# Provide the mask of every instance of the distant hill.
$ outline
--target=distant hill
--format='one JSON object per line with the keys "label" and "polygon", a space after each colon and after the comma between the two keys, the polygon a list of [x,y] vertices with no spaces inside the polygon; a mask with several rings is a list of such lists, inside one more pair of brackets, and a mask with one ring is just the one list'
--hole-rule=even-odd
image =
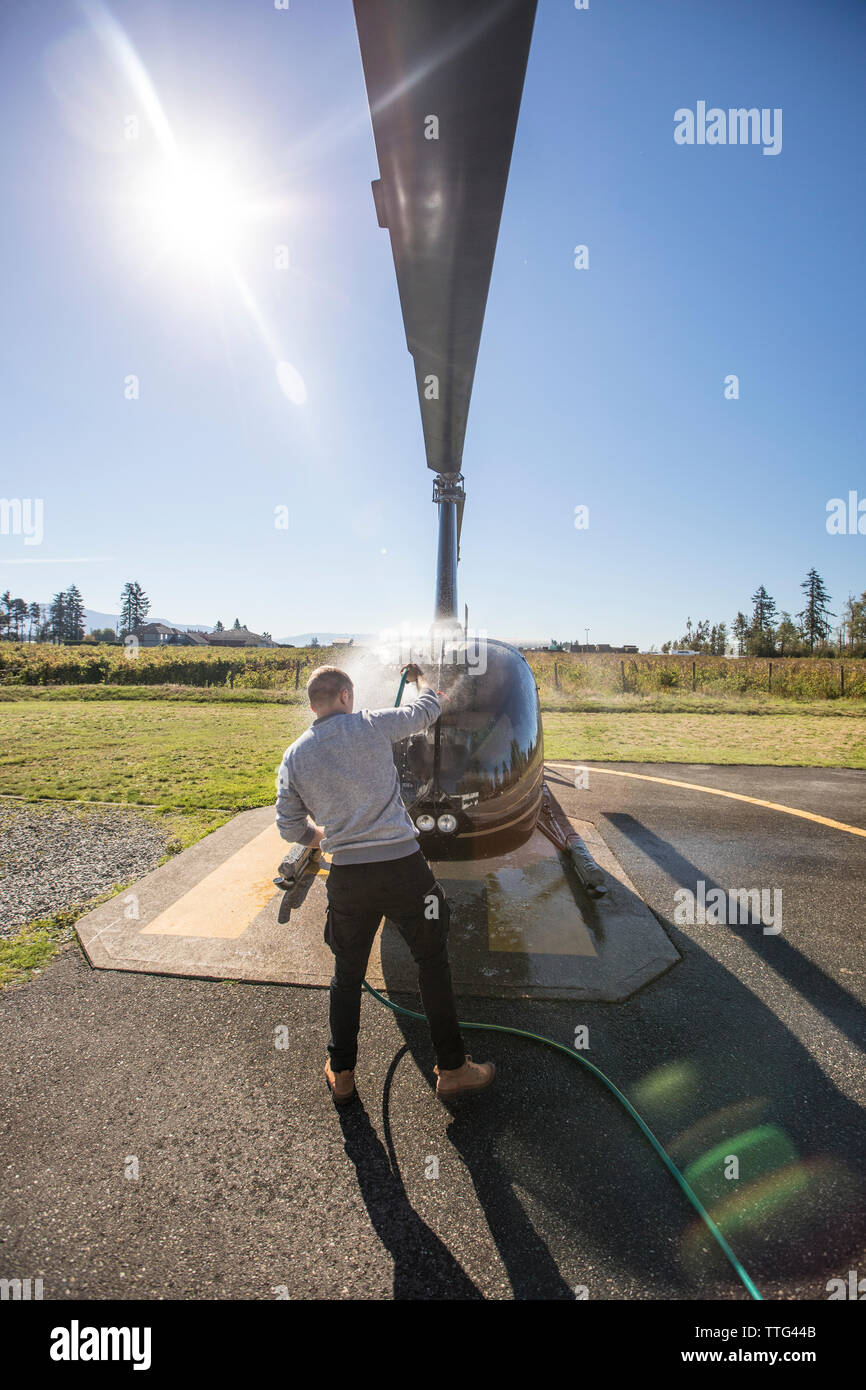
{"label": "distant hill", "polygon": [[335,641],[346,641],[351,638],[356,646],[373,640],[375,634],[360,634],[343,631],[324,631],[319,629],[301,634],[283,637],[279,637],[275,639],[279,644],[290,644],[296,646],[309,646],[313,637],[316,637],[320,646],[327,646]]}
{"label": "distant hill", "polygon": [[[352,637],[356,644],[371,640],[375,634],[359,634],[342,631],[311,630],[305,633],[287,637],[281,637],[274,639],[281,644],[291,644],[295,646],[309,646],[314,635],[318,640],[320,646],[326,646],[335,640],[347,640]],[[110,628],[117,630],[120,618],[118,613],[107,613],[85,608],[85,628],[87,632],[95,628]],[[146,622],[159,623],[185,631],[194,630],[210,633],[215,630],[214,624],[199,622],[180,622],[170,618],[152,616],[149,612]],[[51,605],[43,602],[43,608]]]}

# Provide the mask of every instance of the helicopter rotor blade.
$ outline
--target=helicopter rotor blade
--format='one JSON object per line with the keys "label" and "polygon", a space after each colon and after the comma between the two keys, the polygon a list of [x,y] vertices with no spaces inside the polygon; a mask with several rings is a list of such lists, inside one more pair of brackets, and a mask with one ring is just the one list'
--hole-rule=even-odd
{"label": "helicopter rotor blade", "polygon": [[460,475],[469,405],[523,88],[537,0],[353,0],[380,175],[372,185],[379,225],[389,229],[408,348],[414,361],[428,467],[438,474]]}

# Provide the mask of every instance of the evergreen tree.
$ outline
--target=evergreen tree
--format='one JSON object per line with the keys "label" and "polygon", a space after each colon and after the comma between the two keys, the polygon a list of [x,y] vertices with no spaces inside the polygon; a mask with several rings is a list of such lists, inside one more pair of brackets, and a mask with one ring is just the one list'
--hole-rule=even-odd
{"label": "evergreen tree", "polygon": [[225,630],[221,620],[217,620],[214,631],[222,633]]}
{"label": "evergreen tree", "polygon": [[49,625],[52,638],[56,641],[62,641],[66,633],[67,594],[61,590],[53,597],[49,611]]}
{"label": "evergreen tree", "polygon": [[81,594],[76,585],[72,584],[66,595],[67,603],[66,623],[67,629],[66,636],[73,641],[82,641],[85,634],[85,610]]}
{"label": "evergreen tree", "polygon": [[233,625],[233,630],[239,630],[241,626],[240,622],[238,618],[236,618]]}
{"label": "evergreen tree", "polygon": [[133,633],[142,625],[150,609],[150,601],[137,581],[127,581],[121,594],[120,631],[121,636]]}
{"label": "evergreen tree", "polygon": [[774,622],[776,615],[776,604],[762,584],[750,598],[754,606],[752,621],[748,629],[748,648],[753,656],[772,656],[774,652]]}
{"label": "evergreen tree", "polygon": [[738,612],[732,624],[732,635],[734,640],[737,644],[737,652],[739,656],[743,656],[748,635],[748,622],[745,616],[742,612]]}
{"label": "evergreen tree", "polygon": [[781,657],[790,656],[795,654],[800,641],[800,635],[796,626],[792,620],[790,612],[782,611],[779,624],[775,631],[774,644]]}
{"label": "evergreen tree", "polygon": [[20,598],[13,599],[12,616],[12,624],[14,631],[16,640],[21,641],[23,637],[24,624],[27,616],[27,605],[24,600]]}
{"label": "evergreen tree", "polygon": [[861,650],[866,650],[866,591],[857,599],[849,594],[843,614],[846,627],[849,651],[852,655]]}
{"label": "evergreen tree", "polygon": [[829,610],[830,597],[819,574],[813,567],[800,586],[806,596],[805,608],[797,615],[801,620],[805,636],[808,641],[810,654],[813,652],[816,641],[820,644],[826,642],[830,633],[830,624],[827,617],[836,615]]}

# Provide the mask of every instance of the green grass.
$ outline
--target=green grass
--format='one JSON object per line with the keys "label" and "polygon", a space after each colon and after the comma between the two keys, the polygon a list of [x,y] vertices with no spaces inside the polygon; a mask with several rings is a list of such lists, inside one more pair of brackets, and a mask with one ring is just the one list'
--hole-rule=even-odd
{"label": "green grass", "polygon": [[632,712],[626,720],[615,714],[546,713],[544,719],[546,757],[585,761],[668,762],[866,768],[866,723],[853,719],[829,719],[820,714],[803,714],[800,710],[782,714],[718,713],[709,719],[703,714],[663,714]]}
{"label": "green grass", "polygon": [[250,688],[200,687],[181,685],[116,685],[94,684],[90,685],[34,686],[0,686],[0,703],[23,701],[64,702],[84,700],[89,701],[132,701],[200,703],[268,704],[297,705],[307,708],[305,692],[303,687],[298,691],[263,690]]}
{"label": "green grass", "polygon": [[[605,713],[664,713],[812,715],[827,718],[866,718],[866,705],[861,698],[797,700],[761,693],[755,694],[683,691],[636,693],[578,694],[541,690],[541,703],[543,712]],[[0,686],[0,705],[17,703],[130,702],[236,705],[262,705],[290,707],[308,717],[305,692],[219,687],[204,688],[180,685],[113,686],[109,685],[53,686]]]}
{"label": "green grass", "polygon": [[858,719],[866,719],[866,708],[862,700],[852,699],[797,701],[763,695],[721,694],[675,692],[668,693],[604,695],[580,697],[541,697],[542,712],[577,713],[647,714],[765,715],[769,714],[797,717],[805,715],[827,718],[840,717]]}
{"label": "green grass", "polygon": [[0,705],[0,793],[34,798],[107,801],[184,810],[222,809],[235,811],[263,805],[275,799],[275,773],[284,750],[309,723],[299,706],[236,703],[114,702],[24,702]]}
{"label": "green grass", "polygon": [[[28,798],[116,802],[180,813],[177,833],[183,846],[215,826],[208,816],[267,805],[275,799],[275,773],[285,747],[308,726],[308,713],[299,705],[221,701],[204,703],[103,701],[26,701],[0,704],[0,793]],[[781,712],[693,712],[634,709],[612,712],[545,712],[544,721],[547,757],[584,760],[734,763],[788,765],[866,767],[866,723],[834,705],[834,716],[796,706]]]}
{"label": "green grass", "polygon": [[75,920],[87,909],[82,907],[60,912],[51,918],[31,923],[21,928],[9,938],[0,938],[0,990],[11,984],[23,983],[45,967],[61,948],[65,944],[72,939]]}

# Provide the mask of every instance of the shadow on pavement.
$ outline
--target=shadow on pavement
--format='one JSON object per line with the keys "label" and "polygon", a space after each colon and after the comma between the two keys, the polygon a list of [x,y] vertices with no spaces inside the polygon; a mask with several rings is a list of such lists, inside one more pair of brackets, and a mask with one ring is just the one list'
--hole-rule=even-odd
{"label": "shadow on pavement", "polygon": [[381,1142],[360,1099],[338,1110],[346,1152],[356,1169],[360,1191],[374,1230],[394,1261],[394,1299],[456,1300],[481,1299],[483,1295],[437,1236],[416,1213],[407,1196],[391,1141],[389,1119],[390,1095],[394,1074],[408,1047],[402,1047],[395,1056],[388,1070],[383,1093],[383,1111],[388,1149]]}
{"label": "shadow on pavement", "polygon": [[[866,1225],[863,1173],[866,1133],[863,1112],[834,1086],[810,1054],[766,1005],[673,921],[655,913],[683,956],[681,963],[622,1004],[457,999],[459,1017],[523,1027],[573,1045],[576,1025],[589,1027],[588,1058],[625,1092],[713,1216],[758,1286],[812,1280],[807,1297],[823,1298],[826,1278],[844,1274],[863,1248]],[[499,1072],[492,1091],[463,1101],[447,1133],[470,1173],[485,1219],[518,1299],[576,1297],[559,1271],[578,1236],[581,1250],[596,1250],[598,1265],[574,1273],[592,1297],[616,1297],[601,1284],[615,1275],[619,1289],[633,1278],[637,1297],[744,1297],[745,1292],[720,1249],[630,1117],[602,1084],[568,1058],[527,1040],[467,1031],[463,1041],[477,1060],[494,1059]],[[851,1037],[855,1001],[799,954],[795,947],[744,923],[739,934]],[[685,888],[712,879],[627,815],[612,821]],[[410,1054],[432,1087],[434,1058],[425,1024],[395,1015]],[[419,1000],[400,992],[395,981],[394,1001],[420,1011]],[[390,953],[385,935],[380,956],[388,992]],[[555,1234],[558,1257],[553,1256],[541,1230]]]}

